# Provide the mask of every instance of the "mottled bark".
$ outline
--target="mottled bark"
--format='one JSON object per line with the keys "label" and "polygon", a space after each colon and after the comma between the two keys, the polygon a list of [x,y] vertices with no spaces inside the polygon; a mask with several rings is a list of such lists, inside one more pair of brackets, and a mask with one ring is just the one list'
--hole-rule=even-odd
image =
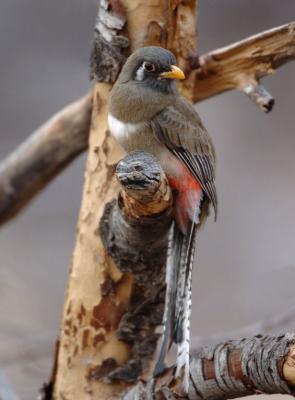
{"label": "mottled bark", "polygon": [[[118,399],[139,376],[147,377],[157,338],[155,327],[160,323],[163,306],[165,250],[171,210],[171,194],[162,172],[154,162],[144,162],[142,171],[134,170],[133,160],[127,159],[127,167],[132,170],[123,172],[126,159],[119,166],[117,174],[123,189],[119,195],[120,185],[113,178],[116,163],[123,155],[108,133],[107,120],[109,92],[127,53],[143,45],[154,44],[169,48],[177,57],[178,65],[187,72],[187,80],[180,85],[181,92],[193,102],[230,89],[241,89],[264,110],[269,110],[273,102],[271,97],[258,82],[260,78],[294,57],[294,23],[206,55],[196,58],[196,0],[157,0],[144,2],[140,0],[101,0],[91,61],[91,75],[101,82],[96,85],[94,92],[89,148],[83,197],[77,231],[77,238],[64,306],[59,344],[51,384],[44,391],[45,398],[66,399]],[[284,380],[294,381],[293,356],[285,359],[290,352],[294,337],[278,339],[254,339],[250,341],[229,342],[211,349],[204,349],[192,359],[192,379],[190,391],[191,398],[224,398],[240,396],[262,390],[269,393],[292,391]],[[44,148],[46,156],[56,152],[59,157],[52,171],[48,162],[34,184],[28,185],[27,192],[20,184],[20,194],[24,195],[15,212],[47,182],[57,171],[86,146],[84,137],[79,144],[79,150],[71,150],[63,156],[63,146]],[[180,382],[174,382],[171,368],[155,383],[166,386],[156,395],[163,396],[175,396],[169,390],[180,391]],[[33,154],[43,159],[44,155],[40,148],[35,152],[32,139],[23,154]],[[140,388],[143,398],[151,398],[151,385],[140,384]],[[145,178],[154,191],[146,194],[141,186]],[[25,169],[35,173],[36,164],[32,163]],[[89,108],[81,107],[86,113],[83,118],[89,121]],[[68,123],[66,132],[80,125]],[[6,165],[20,166],[12,159]],[[51,142],[45,139],[42,144]]]}
{"label": "mottled bark", "polygon": [[[100,222],[100,235],[108,255],[112,257],[124,277],[129,276],[132,281],[132,294],[127,310],[123,310],[122,316],[117,327],[116,336],[129,345],[130,357],[126,364],[101,372],[101,365],[93,372],[92,377],[96,379],[103,379],[108,382],[135,382],[148,367],[154,352],[158,336],[154,329],[161,324],[163,309],[163,301],[165,294],[165,265],[167,237],[172,218],[172,195],[169,185],[159,164],[151,155],[141,152],[136,152],[128,155],[117,166],[116,175],[122,188],[117,199],[107,204]],[[105,296],[112,297],[112,293],[105,292]]]}
{"label": "mottled bark", "polygon": [[[295,373],[294,352],[295,344],[295,334],[277,337],[257,336],[253,338],[225,342],[217,345],[202,348],[191,355],[190,369],[191,371],[189,393],[185,398],[192,400],[200,400],[237,398],[259,393],[274,394],[280,393],[294,395]],[[146,382],[141,381],[136,387],[128,391],[122,396],[122,400],[131,400],[135,399],[146,400],[151,399],[151,393],[154,392],[154,400],[160,400],[164,399],[175,400],[183,397],[180,380],[176,381],[173,377],[172,369],[168,369],[158,380]]]}
{"label": "mottled bark", "polygon": [[[156,43],[176,51],[180,58],[180,64],[185,70],[189,79],[182,88],[185,93],[194,103],[229,90],[237,89],[243,92],[264,111],[269,112],[274,104],[274,99],[259,82],[262,77],[274,73],[276,69],[295,58],[295,24],[291,23],[258,34],[220,49],[215,50],[200,56],[196,55],[193,44],[194,40],[191,24],[194,13],[193,3],[184,5],[180,2],[177,13],[173,13],[163,21],[162,14],[166,8],[166,2],[157,2],[150,4],[129,6],[129,14],[134,8],[141,21],[144,17],[144,13],[156,13],[154,18],[150,20],[144,32],[132,19],[132,49],[144,42],[145,44]],[[43,128],[31,137],[0,165],[0,225],[14,216],[57,174],[73,159],[88,147],[88,127],[91,102],[88,96],[88,101],[81,104],[82,108],[74,119],[64,119],[62,114],[57,115],[62,118],[62,128],[58,133],[58,152],[52,144],[52,135],[43,133]],[[108,2],[102,0],[100,8],[101,13],[97,20],[94,43],[91,56],[90,71],[91,77],[99,81],[114,82],[130,48],[126,46],[129,41],[126,20],[126,11],[118,1],[112,1],[113,8],[108,9]],[[40,159],[49,160],[47,164],[40,169]],[[181,24],[188,21],[188,27]],[[190,40],[185,42],[186,34]],[[191,15],[187,8],[191,6]],[[181,45],[176,45],[181,38]],[[7,183],[13,182],[11,188]],[[176,29],[173,35],[171,29]],[[36,146],[36,141],[41,146]]]}
{"label": "mottled bark", "polygon": [[[134,344],[126,335],[122,341],[122,334],[117,332],[119,327],[125,320],[140,319],[144,312],[145,290],[139,290],[134,274],[134,268],[131,263],[124,267],[125,271],[129,268],[133,273],[120,270],[123,257],[115,257],[117,264],[110,256],[110,236],[106,241],[102,227],[105,204],[118,196],[118,185],[112,178],[114,169],[113,164],[119,159],[119,150],[107,132],[107,120],[108,98],[111,86],[100,82],[95,89],[92,122],[89,144],[89,151],[82,204],[78,225],[77,239],[64,307],[53,397],[57,399],[117,399],[130,381],[130,372],[137,372],[138,364],[134,363],[135,347],[140,347],[141,339]],[[190,53],[195,50],[196,32],[195,21],[196,1],[160,1],[143,2],[139,0],[126,0],[120,2],[124,9],[130,44],[130,50],[145,44],[156,44],[168,47],[177,55],[179,65],[185,67]],[[164,284],[163,272],[165,255],[164,246],[160,252],[154,247],[148,244],[149,260],[145,256],[140,275],[154,285],[150,262],[158,253],[156,266],[157,272],[155,288]],[[147,365],[155,348],[155,341],[144,321],[140,323],[139,335],[149,332],[149,336],[152,340],[143,367]],[[106,10],[114,14],[122,12],[117,9],[118,1],[104,1]],[[189,79],[182,88],[185,94],[192,93],[193,81]],[[152,316],[157,322],[161,319],[160,310],[157,317],[157,312],[152,312]],[[156,303],[163,307],[164,298],[156,299]],[[115,371],[119,372],[117,383],[113,382]],[[162,243],[167,242],[162,231]],[[137,309],[133,308],[135,304],[143,304]],[[155,228],[164,225],[162,220]],[[143,359],[142,352],[136,352]],[[140,228],[141,217],[137,224]],[[116,35],[120,34],[120,30],[116,30]],[[132,321],[136,331],[137,325]],[[105,383],[111,379],[112,383]],[[132,367],[129,373],[128,366]]]}
{"label": "mottled bark", "polygon": [[0,163],[0,225],[6,222],[18,214],[29,202],[40,191],[78,155],[85,150],[88,144],[92,107],[92,101],[93,93],[91,93],[76,102],[69,105],[54,116],[39,128],[23,143],[11,154]]}

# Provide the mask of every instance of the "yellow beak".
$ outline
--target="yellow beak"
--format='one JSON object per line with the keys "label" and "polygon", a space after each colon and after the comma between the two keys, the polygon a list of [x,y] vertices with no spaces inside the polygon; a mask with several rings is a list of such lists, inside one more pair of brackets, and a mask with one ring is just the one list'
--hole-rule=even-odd
{"label": "yellow beak", "polygon": [[183,71],[178,67],[172,64],[171,69],[172,70],[164,72],[159,75],[161,78],[176,79],[182,80],[185,79],[185,75]]}

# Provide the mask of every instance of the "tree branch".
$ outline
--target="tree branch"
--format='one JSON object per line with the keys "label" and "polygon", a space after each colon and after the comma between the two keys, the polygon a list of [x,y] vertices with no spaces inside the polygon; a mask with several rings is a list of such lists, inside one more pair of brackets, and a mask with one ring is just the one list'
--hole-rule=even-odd
{"label": "tree branch", "polygon": [[[165,176],[158,162],[149,154],[142,152],[129,153],[117,166],[116,176],[120,186],[120,191],[108,184],[115,168],[109,165],[107,174],[104,167],[96,165],[101,186],[96,190],[100,197],[95,196],[95,203],[101,210],[102,216],[94,219],[96,226],[92,241],[86,241],[87,246],[93,246],[95,250],[95,261],[99,260],[103,268],[98,272],[97,263],[92,273],[84,258],[81,263],[81,271],[72,271],[74,290],[70,291],[65,306],[65,314],[60,337],[61,344],[58,355],[58,374],[42,391],[47,394],[55,381],[55,398],[63,398],[76,385],[77,369],[81,370],[81,382],[76,389],[76,397],[82,399],[86,393],[99,387],[99,399],[114,398],[128,385],[137,381],[138,377],[149,368],[158,337],[155,329],[161,323],[165,290],[165,262],[168,232],[172,219],[172,194]],[[108,154],[111,149],[111,143],[101,145],[99,152]],[[85,245],[84,231],[80,231],[78,242]],[[83,216],[87,221],[92,219],[92,212]],[[83,279],[77,280],[78,272],[83,273]],[[117,198],[106,203],[106,199],[113,199],[116,192]],[[85,365],[85,354],[89,355],[88,361]],[[51,393],[43,398],[52,399]],[[83,295],[87,291],[87,300]],[[64,376],[68,377],[65,384]],[[110,139],[108,135],[106,141]]]}
{"label": "tree branch", "polygon": [[[91,109],[91,96],[87,95],[84,99],[77,101],[63,110],[41,127],[18,148],[0,164],[0,225],[14,217],[41,190],[78,155],[87,149]],[[231,45],[221,48],[200,56],[194,54],[188,58],[188,65],[184,66],[188,75],[193,78],[193,89],[192,101],[197,102],[229,90],[236,89],[242,91],[264,111],[269,112],[274,104],[274,99],[259,82],[262,77],[274,73],[276,69],[295,58],[295,22],[263,32]],[[91,60],[91,76],[111,81],[115,79],[124,57],[120,52],[127,45],[126,30],[123,28],[123,35],[117,33],[120,27],[124,27],[124,15],[121,10],[118,14],[111,13],[111,17],[108,21],[109,26],[103,26],[100,19],[98,19],[94,44]],[[110,52],[110,44],[106,45],[108,37],[111,44],[116,43],[115,50]],[[101,55],[101,48],[109,50],[109,57]],[[111,71],[107,67],[111,62],[116,66]],[[115,23],[117,28],[112,27]]]}
{"label": "tree branch", "polygon": [[87,148],[88,142],[92,108],[92,98],[93,94],[91,91],[89,94],[66,107],[39,128],[34,133],[0,164],[0,225],[6,222],[18,214],[29,202],[35,195],[39,192],[60,172],[77,156]]}
{"label": "tree branch", "polygon": [[[116,175],[121,187],[117,202],[113,201],[107,205],[100,223],[100,235],[107,253],[114,260],[122,275],[121,280],[122,282],[132,275],[132,288],[128,308],[121,317],[116,333],[117,337],[129,345],[130,349],[130,358],[127,363],[120,365],[113,364],[109,370],[101,372],[106,360],[90,374],[92,379],[125,383],[136,382],[138,378],[147,368],[155,350],[158,335],[155,331],[156,327],[161,324],[165,287],[164,280],[167,237],[172,218],[172,194],[164,173],[158,162],[150,155],[141,151],[128,154],[117,166]],[[114,313],[114,309],[109,311]]]}
{"label": "tree branch", "polygon": [[[163,219],[161,223],[147,224],[146,229],[147,240],[139,243],[133,235],[132,253],[115,257],[120,251],[120,229],[108,230],[115,223],[126,220],[122,217],[112,218],[115,205],[104,206],[117,196],[118,187],[112,179],[113,173],[113,163],[117,161],[118,147],[109,133],[107,121],[109,97],[111,85],[105,83],[112,79],[112,74],[103,78],[103,83],[96,84],[83,197],[77,231],[77,237],[65,299],[61,326],[60,343],[57,359],[57,373],[53,379],[54,393],[52,398],[59,399],[67,398],[92,399],[116,399],[131,381],[136,379],[141,372],[148,373],[158,335],[154,330],[162,318],[165,287],[165,254],[169,224]],[[179,2],[130,0],[102,0],[99,4],[104,4],[106,12],[119,13],[117,6],[121,4],[124,10],[130,43],[130,51],[142,46],[153,44],[168,48],[175,53],[179,65],[184,65],[190,52],[195,51],[196,37],[196,25],[195,21],[197,0],[184,1]],[[147,218],[137,218],[130,227],[140,232],[147,222]],[[191,93],[192,83],[187,79],[183,93]],[[163,245],[162,249],[154,242],[158,236],[158,243]],[[116,36],[122,34],[124,30],[118,29]],[[157,213],[156,220],[164,213]],[[100,220],[100,230],[96,229]],[[162,230],[166,224],[167,232]],[[106,213],[110,209],[109,218]]]}
{"label": "tree branch", "polygon": [[[279,337],[258,336],[248,339],[229,341],[213,346],[202,348],[192,354],[191,359],[191,370],[189,394],[188,399],[193,400],[220,399],[237,398],[259,393],[276,394],[280,393],[294,395],[295,375],[295,364],[294,360],[295,348],[295,335],[287,334]],[[151,399],[151,393],[154,392],[155,400],[166,399],[175,400],[182,396],[181,380],[176,381],[173,379],[172,368],[170,368],[159,378],[151,384],[151,382],[146,384],[142,381],[138,385],[127,392],[121,399],[126,400],[137,399],[146,400]]]}
{"label": "tree branch", "polygon": [[191,56],[188,72],[195,70],[195,81],[193,101],[197,102],[221,93],[228,90],[236,89],[243,92],[261,109],[266,112],[270,112],[274,104],[274,99],[264,88],[259,82],[262,77],[269,75],[274,74],[277,69],[286,63],[295,59],[295,21],[255,35],[243,40],[200,56],[194,55]]}

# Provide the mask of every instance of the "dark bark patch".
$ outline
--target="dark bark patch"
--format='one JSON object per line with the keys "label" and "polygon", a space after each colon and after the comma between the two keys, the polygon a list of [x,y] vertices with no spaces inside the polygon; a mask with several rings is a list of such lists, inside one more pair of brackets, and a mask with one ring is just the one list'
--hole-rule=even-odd
{"label": "dark bark patch", "polygon": [[105,335],[103,334],[98,334],[94,336],[93,341],[93,345],[95,348],[98,344],[99,343],[104,341],[105,339]]}
{"label": "dark bark patch", "polygon": [[95,29],[93,45],[90,57],[90,78],[95,79],[100,82],[105,82],[114,83],[119,73],[128,53],[128,49],[129,43],[125,12],[124,8],[118,0],[108,0],[99,4],[97,19]]}
{"label": "dark bark patch", "polygon": [[108,297],[104,297],[98,305],[93,308],[92,313],[92,317],[91,324],[95,329],[104,328],[106,332],[108,332],[117,328],[122,314],[122,310],[112,299]]}
{"label": "dark bark patch", "polygon": [[108,376],[109,373],[117,367],[118,367],[117,361],[113,358],[108,358],[104,360],[103,360],[102,364],[93,368],[90,369],[88,377],[92,380],[100,380]]}
{"label": "dark bark patch", "polygon": [[108,374],[106,378],[107,378],[106,381],[117,381],[129,383],[133,383],[137,381],[138,377],[142,374],[143,371],[142,364],[141,360],[137,359],[132,359],[127,363],[122,366],[117,368]]}
{"label": "dark bark patch", "polygon": [[86,311],[83,305],[84,304],[81,304],[79,314],[78,312],[77,318],[79,322],[79,325],[81,325],[83,318],[86,314]]}
{"label": "dark bark patch", "polygon": [[116,285],[112,280],[110,277],[106,277],[106,278],[102,285],[101,286],[101,293],[103,297],[106,296],[114,297],[114,296],[116,293]]}
{"label": "dark bark patch", "polygon": [[85,329],[83,332],[82,339],[82,349],[85,350],[89,345],[89,336],[90,332],[89,329]]}

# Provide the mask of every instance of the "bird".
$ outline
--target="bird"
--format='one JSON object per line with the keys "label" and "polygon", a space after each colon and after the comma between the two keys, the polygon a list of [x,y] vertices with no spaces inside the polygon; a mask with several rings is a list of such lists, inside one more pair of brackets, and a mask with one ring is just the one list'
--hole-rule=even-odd
{"label": "bird", "polygon": [[196,233],[209,214],[210,203],[217,218],[217,197],[215,184],[216,157],[213,143],[196,110],[178,91],[176,81],[185,79],[185,74],[176,64],[176,58],[169,50],[156,46],[146,46],[138,49],[128,57],[111,91],[108,116],[108,121],[110,133],[127,153],[140,150],[150,153],[158,160],[166,175],[173,192],[173,208],[174,220],[169,234],[166,267],[166,289],[162,337],[154,372],[154,377],[160,374],[166,369],[165,358],[173,342],[177,345],[175,377],[183,377],[183,389],[187,394],[189,385],[189,357],[190,323],[192,297],[192,273],[195,250]]}

